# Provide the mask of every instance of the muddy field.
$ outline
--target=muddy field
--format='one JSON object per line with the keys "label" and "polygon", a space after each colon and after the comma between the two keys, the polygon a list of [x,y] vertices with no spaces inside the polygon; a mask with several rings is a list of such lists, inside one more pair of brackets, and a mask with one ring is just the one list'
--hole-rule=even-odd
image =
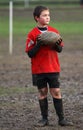
{"label": "muddy field", "polygon": [[[61,65],[61,69],[62,69],[60,77],[61,85],[62,96],[64,105],[64,111],[66,118],[73,121],[74,125],[75,126],[69,127],[62,127],[58,126],[57,122],[57,118],[53,105],[52,101],[52,97],[48,93],[49,111],[49,126],[41,128],[36,126],[36,122],[41,118],[39,108],[37,95],[38,95],[36,87],[32,87],[30,65],[30,60],[27,56],[24,51],[24,44],[23,44],[20,49],[22,51],[17,51],[17,47],[16,50],[14,47],[14,53],[11,57],[6,50],[6,49],[2,51],[4,53],[0,53],[0,90],[4,89],[4,93],[0,93],[0,130],[83,130],[83,79],[83,42],[83,35],[79,35],[76,38],[74,34],[72,34],[67,38],[64,36],[65,47],[63,51],[59,56]],[[5,48],[9,48],[3,43],[8,42],[8,39],[0,38],[0,45],[2,45],[2,49],[5,45]],[[19,38],[20,42],[24,43],[25,39],[25,37],[21,38]],[[15,44],[19,42],[14,40]],[[18,87],[19,91],[16,92],[16,91]]]}

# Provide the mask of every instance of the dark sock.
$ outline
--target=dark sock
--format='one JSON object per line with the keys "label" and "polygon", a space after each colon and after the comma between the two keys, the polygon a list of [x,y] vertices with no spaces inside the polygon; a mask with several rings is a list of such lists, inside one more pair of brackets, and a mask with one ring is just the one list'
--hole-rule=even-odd
{"label": "dark sock", "polygon": [[58,115],[59,119],[59,121],[63,119],[64,119],[63,108],[63,106],[62,99],[59,99],[53,98],[54,108],[55,106],[56,114]]}
{"label": "dark sock", "polygon": [[45,99],[39,100],[39,102],[40,108],[42,117],[44,118],[42,119],[47,119],[48,115],[48,103],[47,98],[43,98]]}

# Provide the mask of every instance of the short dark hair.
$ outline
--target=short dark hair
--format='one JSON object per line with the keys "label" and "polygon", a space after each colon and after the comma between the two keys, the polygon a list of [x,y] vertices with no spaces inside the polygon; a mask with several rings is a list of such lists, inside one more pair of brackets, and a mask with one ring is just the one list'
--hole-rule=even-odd
{"label": "short dark hair", "polygon": [[35,16],[39,17],[42,11],[46,10],[50,10],[46,7],[42,6],[36,6],[33,12],[33,15],[36,22]]}

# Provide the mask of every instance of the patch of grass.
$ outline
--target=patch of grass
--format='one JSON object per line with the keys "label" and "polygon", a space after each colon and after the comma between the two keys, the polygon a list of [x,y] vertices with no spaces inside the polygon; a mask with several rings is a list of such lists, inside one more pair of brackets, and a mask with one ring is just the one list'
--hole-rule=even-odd
{"label": "patch of grass", "polygon": [[[51,22],[50,25],[58,29],[61,33],[62,34],[75,34],[73,35],[78,34],[83,34],[83,28],[82,30],[83,22],[62,22],[64,23],[60,22],[55,23]],[[20,35],[25,36],[32,28],[36,26],[36,24],[32,21],[26,21],[28,20],[24,21],[21,21],[17,20],[19,21],[14,21],[13,28],[13,34],[16,35]],[[9,32],[9,25],[7,24],[9,24],[7,20],[6,19],[6,23],[5,21],[0,22],[0,36],[5,36],[3,37],[8,36]]]}
{"label": "patch of grass", "polygon": [[61,33],[66,34],[83,34],[83,28],[82,30],[83,22],[59,22],[57,23],[52,23],[52,26],[58,29],[58,31],[59,29]]}
{"label": "patch of grass", "polygon": [[8,23],[9,25],[8,19],[5,23],[5,20],[1,20],[0,23],[0,36],[8,36],[9,32],[9,26]]}
{"label": "patch of grass", "polygon": [[0,87],[0,96],[4,95],[2,96],[14,94],[18,94],[26,92],[28,93],[32,93],[36,92],[36,91],[35,87],[10,87],[4,88],[6,87]]}

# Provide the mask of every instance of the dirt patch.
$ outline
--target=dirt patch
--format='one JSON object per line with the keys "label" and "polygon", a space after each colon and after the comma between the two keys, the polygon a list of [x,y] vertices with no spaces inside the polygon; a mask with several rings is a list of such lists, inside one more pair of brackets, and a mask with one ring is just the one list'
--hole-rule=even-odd
{"label": "dirt patch", "polygon": [[[0,57],[0,62],[1,60],[0,67],[0,86],[1,86],[7,89],[16,87],[20,87],[20,88],[24,87],[25,91],[17,93],[2,95],[0,97],[0,128],[3,130],[11,130],[9,129],[16,130],[27,130],[25,129],[32,130],[39,130],[37,129],[44,130],[82,130],[83,126],[83,106],[82,108],[83,101],[82,103],[83,93],[82,89],[83,83],[83,78],[82,80],[83,72],[83,62],[82,58],[83,52],[81,51],[76,51],[69,53],[65,51],[60,56],[61,67],[62,69],[61,76],[60,81],[61,79],[61,86],[62,94],[64,105],[64,109],[65,115],[68,119],[73,121],[75,126],[71,127],[62,128],[64,127],[58,127],[57,120],[57,116],[56,116],[52,101],[50,94],[48,95],[49,107],[49,116],[50,126],[48,126],[44,128],[39,128],[35,126],[37,121],[38,121],[41,116],[40,115],[39,105],[38,104],[37,91],[32,85],[31,78],[30,63],[28,58],[27,55],[17,56],[9,56],[6,58],[7,62],[6,60],[5,62],[5,57]],[[30,92],[25,90],[30,87],[33,91],[35,89],[35,91]]]}

